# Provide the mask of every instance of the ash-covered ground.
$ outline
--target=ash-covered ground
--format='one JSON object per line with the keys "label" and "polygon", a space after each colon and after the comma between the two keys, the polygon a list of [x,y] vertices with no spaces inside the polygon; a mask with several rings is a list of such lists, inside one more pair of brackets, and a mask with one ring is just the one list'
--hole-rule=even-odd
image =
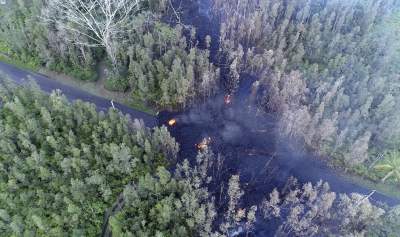
{"label": "ash-covered ground", "polygon": [[[166,125],[181,147],[179,156],[180,160],[186,159],[194,161],[203,139],[209,148],[218,156],[223,157],[223,163],[222,167],[211,183],[209,189],[216,198],[221,214],[228,199],[226,192],[227,185],[230,175],[240,174],[241,186],[245,192],[240,206],[248,207],[259,204],[275,188],[282,188],[291,176],[296,177],[301,184],[309,182],[316,183],[321,180],[326,181],[330,184],[332,191],[339,193],[351,193],[355,192],[367,195],[372,191],[357,185],[348,180],[332,169],[319,157],[308,152],[301,146],[292,141],[282,140],[278,135],[276,130],[277,120],[273,114],[264,113],[258,110],[256,105],[252,103],[252,84],[255,78],[249,78],[241,83],[240,90],[227,101],[227,96],[222,94],[215,97],[202,104],[181,113],[172,113],[166,112],[160,113],[159,118],[160,125]],[[270,236],[275,230],[273,224],[264,222],[259,216],[253,236]],[[399,201],[377,193],[372,196],[370,200],[374,202],[384,202],[389,205],[398,205]],[[167,123],[172,119],[177,121],[172,127]]]}
{"label": "ash-covered ground", "polygon": [[[224,74],[224,67],[217,55],[218,51],[219,24],[212,20],[210,0],[198,0],[198,7],[185,7],[188,11],[183,16],[183,22],[196,27],[200,46],[207,34],[212,36],[211,57],[215,64],[221,67],[221,92],[216,96],[188,110],[177,113],[163,112],[159,114],[159,125],[166,125],[181,147],[179,156],[180,160],[187,159],[194,161],[202,141],[218,156],[222,157],[223,166],[211,183],[209,189],[215,197],[220,209],[221,214],[228,198],[225,192],[229,177],[236,174],[240,174],[241,186],[245,192],[241,205],[245,207],[260,204],[265,197],[275,188],[282,188],[289,177],[296,177],[300,183],[316,183],[321,180],[328,182],[332,191],[339,193],[359,193],[367,195],[372,191],[353,183],[327,165],[323,158],[306,151],[299,143],[281,139],[277,132],[277,126],[278,120],[274,114],[264,112],[258,109],[256,95],[252,86],[257,79],[247,75],[241,75],[241,82],[238,91],[233,95],[228,96],[224,90],[224,82],[228,76]],[[276,228],[275,223],[267,223],[259,216],[253,236],[272,236]],[[374,202],[383,202],[391,206],[399,204],[399,200],[376,193],[369,199]],[[173,2],[178,9],[186,2],[177,0]],[[172,127],[167,123],[172,119],[176,120]]]}

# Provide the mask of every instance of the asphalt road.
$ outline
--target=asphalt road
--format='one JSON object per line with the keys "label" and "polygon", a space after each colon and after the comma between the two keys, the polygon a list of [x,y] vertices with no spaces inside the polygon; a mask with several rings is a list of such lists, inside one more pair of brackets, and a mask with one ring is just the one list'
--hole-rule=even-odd
{"label": "asphalt road", "polygon": [[[98,96],[92,95],[87,92],[74,87],[69,86],[38,73],[34,73],[26,70],[21,69],[3,62],[0,62],[0,73],[4,74],[4,75],[18,84],[22,84],[26,83],[28,79],[34,80],[40,87],[44,91],[50,94],[53,90],[60,89],[67,98],[72,101],[76,100],[80,100],[92,103],[96,105],[98,109],[106,111],[112,106],[110,100],[103,98]],[[124,114],[129,114],[132,119],[139,119],[143,120],[146,126],[151,128],[156,127],[158,123],[157,118],[153,116],[143,112],[133,109],[121,104],[114,102],[114,106]]]}
{"label": "asphalt road", "polygon": [[[279,182],[284,183],[288,177],[293,176],[299,179],[300,183],[311,182],[315,183],[321,180],[327,181],[330,185],[333,191],[340,193],[349,193],[356,192],[367,195],[372,191],[365,187],[356,184],[342,177],[316,158],[312,158],[310,155],[293,152],[285,149],[280,150],[281,154],[272,165],[277,168],[275,177],[267,183],[265,181],[267,174],[263,173],[267,163],[270,157],[263,155],[250,155],[246,153],[246,149],[241,149],[230,152],[239,154],[236,161],[227,159],[227,161],[238,166],[242,181],[249,184],[246,190],[251,197],[244,197],[246,204],[252,205],[259,202],[264,196],[270,192],[273,187],[279,186]],[[89,94],[82,90],[66,85],[40,74],[20,69],[6,63],[0,62],[0,71],[18,84],[23,84],[27,82],[27,78],[34,80],[43,90],[49,93],[56,89],[61,89],[65,96],[71,100],[80,100],[93,103],[97,106],[99,110],[107,110],[112,106],[109,100]],[[182,151],[192,151],[194,142],[196,142],[208,132],[206,128],[210,123],[215,125],[215,121],[226,121],[223,119],[217,119],[212,122],[207,121],[206,125],[201,123],[197,124],[189,119],[186,125],[182,120],[172,132],[178,140],[182,146]],[[124,114],[129,114],[131,117],[143,120],[148,127],[156,127],[159,120],[155,117],[140,111],[135,110],[118,103],[114,103],[116,107]],[[261,151],[265,148],[268,140],[272,141],[276,140],[273,136],[261,138],[259,136],[253,137],[245,137],[241,136],[240,140],[251,144],[250,148]],[[390,206],[400,205],[400,200],[393,197],[389,197],[381,193],[377,192],[369,199],[374,202],[383,202]],[[269,236],[268,227],[263,221],[259,221],[256,226],[255,236]],[[171,117],[185,117],[184,114],[167,114],[163,117],[161,114],[160,120],[164,123]],[[246,120],[250,123],[257,124],[248,117]],[[211,130],[215,132],[219,129],[212,126]],[[219,147],[226,152],[230,149]],[[191,157],[186,153],[184,157]],[[251,131],[244,134],[251,134]],[[202,110],[203,115],[206,113]]]}

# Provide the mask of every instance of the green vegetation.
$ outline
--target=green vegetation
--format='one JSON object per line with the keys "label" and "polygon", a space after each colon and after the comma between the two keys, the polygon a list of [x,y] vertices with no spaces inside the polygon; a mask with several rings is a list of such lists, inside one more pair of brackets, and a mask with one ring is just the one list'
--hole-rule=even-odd
{"label": "green vegetation", "polygon": [[146,101],[154,101],[159,107],[168,108],[179,106],[185,107],[200,98],[206,98],[212,95],[216,92],[218,86],[219,70],[214,67],[209,61],[209,50],[201,50],[196,47],[195,36],[196,34],[193,28],[190,33],[192,37],[188,42],[183,34],[188,33],[179,25],[174,28],[158,22],[149,22],[145,20],[145,16],[139,16],[143,19],[138,18],[137,27],[134,34],[131,35],[132,45],[120,46],[127,48],[126,55],[120,55],[124,57],[128,66],[128,78],[126,85],[131,91],[134,97],[141,98]]}
{"label": "green vegetation", "polygon": [[15,235],[62,236],[94,236],[99,234],[105,210],[112,204],[127,184],[136,180],[148,173],[153,173],[159,166],[168,164],[165,153],[172,158],[176,156],[178,146],[163,127],[152,132],[147,129],[138,121],[132,121],[115,110],[110,110],[106,113],[97,112],[94,105],[78,101],[71,104],[58,92],[54,92],[49,96],[28,87],[15,87],[2,81],[0,88],[1,107],[0,112],[0,207],[2,215],[0,223],[0,232],[7,236]]}
{"label": "green vegetation", "polygon": [[195,236],[199,234],[202,236],[211,236],[212,232],[212,223],[216,214],[212,203],[207,203],[209,199],[207,190],[197,189],[194,184],[185,180],[178,180],[173,177],[164,169],[159,169],[156,178],[148,175],[140,179],[136,185],[128,187],[124,192],[125,202],[124,208],[114,216],[110,221],[111,230],[114,236],[174,236],[178,237]]}
{"label": "green vegetation", "polygon": [[[308,183],[300,186],[295,179],[290,179],[281,193],[275,189],[264,201],[262,205],[262,210],[265,218],[269,220],[279,220],[280,225],[277,228],[276,236],[365,236],[366,226],[369,228],[379,225],[385,213],[384,209],[374,206],[362,195],[356,194],[346,195],[342,194],[338,195],[330,190],[329,184],[320,182],[315,185]],[[391,234],[396,233],[392,231]]]}
{"label": "green vegetation", "polygon": [[382,163],[375,166],[375,169],[380,172],[383,176],[384,177],[380,180],[384,183],[386,180],[391,179],[397,182],[400,182],[400,152],[398,151],[391,151],[386,157]]}
{"label": "green vegetation", "polygon": [[7,54],[9,53],[9,48],[5,42],[1,41],[0,42],[0,52]]}
{"label": "green vegetation", "polygon": [[396,237],[399,235],[400,223],[400,206],[393,208],[388,214],[384,216],[383,220],[376,226],[370,226],[368,229],[368,236],[375,237],[387,236],[392,237]]}
{"label": "green vegetation", "polygon": [[41,12],[44,3],[36,0],[11,2],[2,9],[0,31],[2,42],[1,52],[6,54],[9,58],[7,61],[16,63],[18,65],[25,65],[25,68],[34,69],[44,66],[52,70],[59,72],[85,80],[92,80],[96,78],[93,59],[94,52],[89,51],[87,52],[81,47],[71,44],[64,34],[56,29],[46,29],[40,21]]}
{"label": "green vegetation", "polygon": [[156,111],[148,106],[147,107],[146,103],[141,100],[141,98],[137,98],[133,96],[132,97],[126,98],[122,103],[127,105],[130,107],[149,114],[155,116],[157,115],[157,111]]}
{"label": "green vegetation", "polygon": [[[282,138],[290,138],[327,157],[333,157],[331,162],[370,179],[386,188],[400,185],[400,40],[400,5],[398,1],[372,0],[346,0],[324,1],[300,0],[213,0],[212,18],[220,24],[220,39],[206,37],[198,43],[196,29],[182,21],[186,6],[195,7],[192,0],[174,9],[172,0],[17,0],[0,6],[0,59],[33,70],[43,68],[68,75],[88,83],[101,79],[101,86],[136,108],[149,111],[148,106],[161,109],[182,109],[215,95],[223,83],[229,95],[234,97],[244,73],[258,79],[252,86],[252,94],[260,109],[278,116],[277,130]],[[35,85],[15,86],[0,77],[0,236],[158,236],[185,237],[232,236],[236,231],[251,232],[260,211],[276,236],[398,236],[400,209],[373,205],[367,196],[356,194],[335,194],[326,182],[300,184],[291,179],[281,191],[275,190],[259,205],[243,206],[239,174],[220,184],[218,214],[214,198],[207,189],[208,185],[219,182],[212,176],[221,171],[222,160],[207,149],[201,150],[193,163],[186,160],[171,169],[170,164],[176,162],[179,146],[165,127],[150,129],[115,110],[97,111],[94,105],[80,101],[70,103],[58,90],[46,96]],[[222,70],[211,62],[211,40],[218,40],[220,47],[218,57]],[[385,154],[377,161],[374,154]]]}
{"label": "green vegetation", "polygon": [[[386,153],[400,146],[400,94],[398,76],[400,72],[399,15],[399,2],[366,0],[342,1],[275,0],[253,1],[226,1],[214,0],[214,15],[222,21],[221,34],[221,52],[230,67],[230,79],[229,88],[232,94],[236,89],[243,71],[260,77],[254,86],[259,92],[259,99],[262,109],[276,112],[280,118],[279,127],[280,134],[284,137],[291,137],[320,153],[336,159],[346,167],[367,166],[372,162],[369,153]],[[370,172],[378,172],[375,168]]]}
{"label": "green vegetation", "polygon": [[[96,111],[94,105],[77,101],[71,105],[58,90],[47,96],[34,86],[15,86],[2,79],[0,87],[0,236],[99,236],[103,230],[111,236],[175,236],[179,237],[196,236],[227,236],[229,229],[214,232],[214,225],[216,215],[214,199],[205,188],[210,179],[208,175],[213,154],[207,151],[200,153],[196,160],[196,165],[192,168],[187,160],[178,166],[174,174],[169,173],[165,168],[176,156],[179,148],[165,127],[150,130],[137,120],[133,121],[129,118],[112,109],[105,113]],[[233,214],[239,210],[235,201],[232,207]],[[230,186],[239,187],[237,182],[231,182]],[[238,225],[241,219],[230,223]]]}
{"label": "green vegetation", "polygon": [[[177,157],[178,145],[165,128],[147,129],[138,120],[133,121],[112,108],[107,112],[97,112],[92,104],[76,101],[71,105],[58,90],[47,96],[34,86],[16,86],[3,79],[0,88],[0,236],[99,236],[101,232],[106,236],[175,236],[179,237],[196,236],[217,236],[226,237],[239,228],[248,233],[254,229],[258,207],[242,208],[241,199],[244,193],[241,189],[239,176],[235,175],[230,178],[226,192],[228,201],[223,213],[217,216],[213,197],[206,188],[219,164],[212,153],[206,149],[198,154],[194,168],[186,160],[178,166],[173,174],[166,170],[167,163]],[[367,233],[395,233],[399,221],[396,209],[381,208],[373,205],[362,195],[340,195],[337,202],[335,193],[330,191],[328,185],[321,182],[315,186],[307,184],[300,188],[295,180],[290,180],[280,195],[276,190],[260,205],[266,220],[276,224],[276,233],[285,235],[312,236],[323,234],[350,233],[361,235]],[[216,219],[220,225],[216,227]]]}
{"label": "green vegetation", "polygon": [[28,63],[14,59],[10,58],[10,57],[0,53],[0,61],[7,63],[11,65],[17,66],[17,67],[33,71],[37,71],[38,70],[38,66],[33,64]]}
{"label": "green vegetation", "polygon": [[34,62],[33,61],[29,62],[22,61],[16,57],[9,56],[11,52],[9,46],[4,42],[0,40],[0,60],[9,64],[14,65],[18,67],[34,71],[38,70],[39,66]]}
{"label": "green vegetation", "polygon": [[[114,2],[109,6],[119,13],[109,17],[102,11],[101,4],[109,4],[109,2],[73,1],[60,0],[54,1],[24,0],[10,2],[0,17],[0,36],[2,40],[0,51],[7,55],[10,61],[28,68],[33,69],[44,67],[52,71],[59,72],[86,81],[93,81],[97,79],[96,66],[106,58],[108,62],[107,79],[104,83],[104,87],[111,91],[124,92],[127,97],[140,98],[137,103],[146,104],[153,107],[174,109],[188,106],[198,99],[204,98],[214,94],[217,89],[219,77],[219,71],[209,61],[209,51],[197,49],[196,34],[194,28],[178,26],[173,27],[160,21],[171,11],[165,1],[139,1],[137,5],[128,1],[122,1],[133,9],[128,11]],[[84,8],[92,3],[96,3],[93,8]],[[79,4],[81,8],[76,8],[69,4]],[[205,39],[209,45],[210,38]],[[187,39],[184,35],[192,35]],[[122,17],[125,13],[128,17]]]}

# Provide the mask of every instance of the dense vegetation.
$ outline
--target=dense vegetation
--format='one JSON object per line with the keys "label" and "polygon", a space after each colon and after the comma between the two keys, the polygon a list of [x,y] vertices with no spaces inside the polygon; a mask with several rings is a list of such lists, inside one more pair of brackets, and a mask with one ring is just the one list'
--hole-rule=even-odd
{"label": "dense vegetation", "polygon": [[276,226],[276,235],[314,236],[321,234],[352,233],[359,236],[368,232],[394,234],[399,222],[396,209],[388,211],[373,205],[362,195],[340,195],[336,202],[336,194],[330,191],[328,184],[319,183],[315,186],[307,183],[301,188],[291,179],[281,193],[274,190],[261,206],[243,207],[241,201],[242,194],[239,175],[231,176],[227,189],[221,189],[228,197],[219,214],[215,208],[215,198],[209,193],[207,186],[218,172],[219,163],[213,153],[207,149],[199,153],[193,168],[187,160],[178,165],[173,175],[165,168],[177,156],[178,146],[165,127],[150,130],[144,127],[140,121],[133,121],[112,108],[107,112],[97,112],[94,105],[77,101],[70,104],[58,90],[47,96],[34,86],[16,86],[2,79],[0,86],[0,236],[97,236],[101,233],[105,236],[228,236],[239,229],[248,233],[252,231],[259,209],[264,214],[265,220],[280,224]]}
{"label": "dense vegetation", "polygon": [[[259,105],[268,112],[276,112],[280,117],[279,129],[280,135],[299,139],[315,151],[335,157],[345,166],[358,167],[360,172],[367,173],[366,169],[380,153],[389,158],[381,164],[390,163],[400,144],[399,86],[397,81],[400,70],[400,44],[398,40],[400,33],[400,13],[398,1],[327,1],[319,2],[303,0],[228,1],[214,0],[214,21],[221,24],[220,41],[220,56],[228,72],[227,88],[230,94],[237,90],[242,73],[251,73],[259,78],[254,85],[259,97]],[[208,47],[199,50],[194,27],[181,24],[166,24],[162,19],[177,16],[176,21],[181,21],[178,14],[167,1],[140,1],[127,18],[115,25],[106,38],[97,39],[95,30],[91,30],[74,17],[74,12],[60,6],[67,5],[67,1],[24,0],[9,2],[1,8],[0,49],[3,53],[32,65],[42,66],[86,80],[96,79],[96,65],[103,60],[108,59],[108,79],[104,86],[110,90],[123,91],[133,98],[161,108],[174,108],[185,107],[214,94],[219,86],[220,70],[211,63]],[[374,179],[391,180],[397,179],[392,170],[378,166],[374,175]],[[94,14],[89,11],[83,13],[94,18],[88,25],[105,25],[106,16],[99,13],[100,5]],[[83,8],[92,1],[75,1],[71,3],[81,3]],[[212,38],[204,38],[204,45],[209,46]]]}
{"label": "dense vegetation", "polygon": [[[308,146],[320,152],[337,158],[347,166],[369,165],[378,152],[388,156],[400,146],[399,105],[399,90],[397,81],[400,70],[399,17],[399,4],[394,1],[326,1],[322,2],[289,0],[283,1],[268,0],[262,1],[222,1],[214,0],[215,20],[221,23],[220,42],[221,57],[228,66],[228,79],[227,88],[231,94],[235,92],[243,72],[251,73],[260,77],[253,86],[258,90],[260,104],[265,110],[277,112],[280,118],[279,132],[283,135],[302,140]],[[26,0],[11,2],[1,9],[1,50],[11,56],[28,63],[63,72],[85,80],[95,79],[95,66],[105,58],[109,60],[107,89],[127,92],[131,97],[164,108],[184,107],[215,93],[219,84],[220,71],[209,61],[210,53],[208,49],[198,49],[196,38],[196,31],[193,27],[179,24],[174,25],[163,23],[162,19],[172,15],[175,9],[165,1],[140,1],[136,11],[128,12],[131,16],[115,27],[122,28],[109,36],[110,43],[102,45],[95,36],[97,31],[91,31],[73,17],[73,12],[60,7],[64,0],[51,1]],[[96,13],[92,23],[104,24],[103,15]],[[386,174],[382,169],[376,169],[378,178],[384,179]],[[204,45],[210,45],[211,38],[207,37]]]}
{"label": "dense vegetation", "polygon": [[[6,6],[0,8],[0,39],[1,51],[11,57],[33,66],[40,67],[45,67],[51,70],[64,73],[83,80],[93,80],[97,79],[96,68],[99,63],[104,60],[108,60],[108,79],[105,88],[125,92],[133,98],[163,108],[184,107],[199,99],[213,95],[218,86],[219,72],[209,61],[209,51],[197,48],[195,29],[179,25],[173,26],[164,23],[160,20],[170,11],[166,2],[162,1],[139,1],[138,6],[130,12],[125,12],[130,15],[119,22],[107,21],[107,15],[102,13],[100,4],[92,13],[87,8],[95,1],[67,1],[63,0],[53,1],[32,0],[8,1]],[[91,22],[83,22],[75,17],[83,12],[71,12],[72,4],[82,4],[80,9],[85,9],[84,15],[88,18],[93,15]],[[111,24],[110,30],[98,32],[87,25],[96,27]],[[105,32],[112,32],[103,38],[97,35]],[[113,2],[111,8],[118,10]],[[118,14],[122,14],[124,10],[119,9]],[[128,4],[130,1],[119,1]],[[203,40],[209,42],[210,37]]]}
{"label": "dense vegetation", "polygon": [[136,24],[138,25],[134,34],[130,35],[130,38],[126,45],[121,45],[121,53],[120,57],[123,65],[128,65],[127,78],[115,79],[110,81],[116,88],[123,89],[130,88],[135,98],[142,98],[150,101],[154,101],[160,107],[169,108],[179,105],[185,107],[200,98],[207,98],[215,93],[218,87],[219,71],[209,61],[209,51],[198,49],[196,41],[196,33],[193,28],[190,33],[192,37],[189,41],[185,38],[185,30],[180,24],[172,29],[169,25],[153,21],[146,21],[147,16],[143,15],[138,17]]}
{"label": "dense vegetation", "polygon": [[[228,95],[235,96],[241,80],[249,74],[257,78],[253,85],[253,95],[257,96],[257,105],[266,112],[278,115],[278,134],[305,144],[308,148],[338,160],[345,167],[354,167],[378,180],[400,182],[400,83],[400,5],[397,1],[377,0],[340,0],[324,1],[302,0],[213,0],[212,20],[220,25],[220,39],[205,38],[199,47],[196,29],[181,22],[181,9],[175,9],[170,0],[17,0],[0,6],[0,53],[34,67],[43,67],[84,80],[96,80],[99,65],[106,61],[107,75],[105,86],[108,90],[123,92],[133,98],[161,108],[175,109],[184,108],[215,94],[220,85],[225,85]],[[186,160],[172,168],[180,148],[165,127],[150,129],[116,110],[98,111],[94,105],[80,101],[70,102],[58,90],[46,96],[35,85],[17,86],[0,77],[0,236],[178,236],[231,236],[238,232],[252,233],[257,218],[271,226],[271,234],[278,236],[397,236],[400,224],[400,209],[373,205],[366,196],[355,194],[335,194],[326,182],[300,184],[291,179],[281,191],[276,189],[258,205],[243,207],[240,175],[232,175],[229,180],[222,181],[214,175],[220,172],[221,159],[207,149],[201,150],[193,163]],[[218,41],[221,70],[210,61],[211,40]],[[208,187],[218,183],[220,191],[209,192]],[[220,195],[218,206],[213,195]]]}
{"label": "dense vegetation", "polygon": [[26,1],[7,1],[7,5],[0,7],[0,19],[2,23],[0,27],[0,39],[2,52],[33,67],[44,66],[52,70],[65,73],[83,80],[94,80],[96,76],[94,68],[95,64],[94,60],[95,54],[94,49],[75,44],[69,39],[73,36],[64,31],[53,28],[47,28],[41,22],[40,18],[43,5],[43,1],[32,0]]}
{"label": "dense vegetation", "polygon": [[170,154],[171,158],[176,155],[178,146],[163,127],[151,132],[138,121],[133,121],[114,110],[98,113],[93,105],[78,101],[71,105],[57,91],[48,96],[43,94],[36,89],[22,88],[13,88],[2,83],[0,93],[2,105],[0,112],[0,173],[1,181],[0,188],[1,232],[19,235],[47,234],[52,236],[63,235],[95,235],[99,233],[104,213],[127,184],[148,173],[153,173],[157,166],[166,164],[165,154]]}
{"label": "dense vegetation", "polygon": [[[343,194],[338,195],[330,190],[329,184],[325,183],[321,181],[315,185],[308,183],[300,186],[295,179],[290,179],[280,193],[276,189],[270,194],[269,198],[265,199],[262,205],[262,210],[265,218],[271,221],[277,221],[277,225],[276,236],[364,236],[374,230],[378,231],[380,227],[378,225],[382,223],[382,218],[385,213],[384,209],[375,206],[365,199],[364,195],[354,194],[349,195]],[[390,236],[397,233],[393,229],[387,228],[386,236]]]}
{"label": "dense vegetation", "polygon": [[368,165],[370,154],[396,152],[400,144],[400,93],[398,81],[400,70],[400,45],[398,40],[400,33],[399,6],[397,1],[319,1],[301,0],[226,1],[214,0],[215,15],[221,22],[220,48],[221,56],[228,62],[230,75],[229,88],[232,94],[237,87],[240,79],[240,73],[245,72],[257,75],[259,79],[253,86],[258,90],[260,104],[266,111],[278,113],[280,120],[279,131],[282,136],[291,137],[303,141],[306,145],[323,154],[328,154],[341,160],[345,166]]}
{"label": "dense vegetation", "polygon": [[[220,230],[215,228],[216,213],[214,199],[209,193],[206,186],[210,179],[208,175],[213,155],[208,151],[198,154],[196,165],[192,168],[187,160],[177,167],[173,175],[165,169],[176,156],[179,148],[164,126],[151,131],[144,127],[140,121],[133,121],[112,108],[107,112],[97,112],[94,105],[77,101],[71,105],[58,90],[47,96],[34,86],[15,86],[2,78],[0,86],[0,236],[100,236],[161,236],[226,236],[229,231],[236,226],[233,217],[238,210],[238,200],[235,195],[236,191],[229,191],[232,201],[223,225]],[[230,183],[229,190],[240,190],[237,177],[235,182]],[[240,220],[247,218],[243,215]]]}

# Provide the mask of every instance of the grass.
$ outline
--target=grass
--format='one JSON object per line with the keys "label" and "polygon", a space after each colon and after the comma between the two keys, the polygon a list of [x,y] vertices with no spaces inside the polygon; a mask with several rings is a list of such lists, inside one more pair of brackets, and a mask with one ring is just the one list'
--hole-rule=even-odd
{"label": "grass", "polygon": [[13,65],[20,68],[28,70],[37,72],[38,71],[40,67],[36,64],[34,63],[26,63],[20,60],[10,58],[10,57],[2,53],[1,53],[2,51],[0,50],[0,61],[4,62],[8,64]]}
{"label": "grass", "polygon": [[340,175],[345,179],[351,182],[367,188],[373,190],[377,190],[378,192],[390,197],[400,199],[400,184],[393,181],[388,180],[385,184],[380,181],[382,177],[377,171],[372,168],[368,169],[367,165],[361,165],[352,167],[348,167],[341,158],[335,157],[330,163],[334,169],[338,170]]}
{"label": "grass", "polygon": [[25,70],[37,71],[40,67],[37,62],[33,61],[35,60],[30,60],[29,62],[25,62],[15,57],[9,56],[13,54],[12,53],[9,47],[5,41],[0,40],[0,61],[13,65],[20,68],[27,69]]}
{"label": "grass", "polygon": [[157,111],[145,105],[144,102],[142,102],[138,99],[129,98],[125,100],[123,104],[127,105],[132,108],[134,108],[140,111],[142,111],[151,115],[155,116],[157,115]]}
{"label": "grass", "polygon": [[350,180],[355,183],[368,188],[372,190],[376,190],[380,193],[387,195],[385,196],[393,197],[399,199],[400,199],[400,186],[392,183],[386,183],[376,182],[366,178],[358,175],[351,170],[349,170],[345,178],[346,178]]}

